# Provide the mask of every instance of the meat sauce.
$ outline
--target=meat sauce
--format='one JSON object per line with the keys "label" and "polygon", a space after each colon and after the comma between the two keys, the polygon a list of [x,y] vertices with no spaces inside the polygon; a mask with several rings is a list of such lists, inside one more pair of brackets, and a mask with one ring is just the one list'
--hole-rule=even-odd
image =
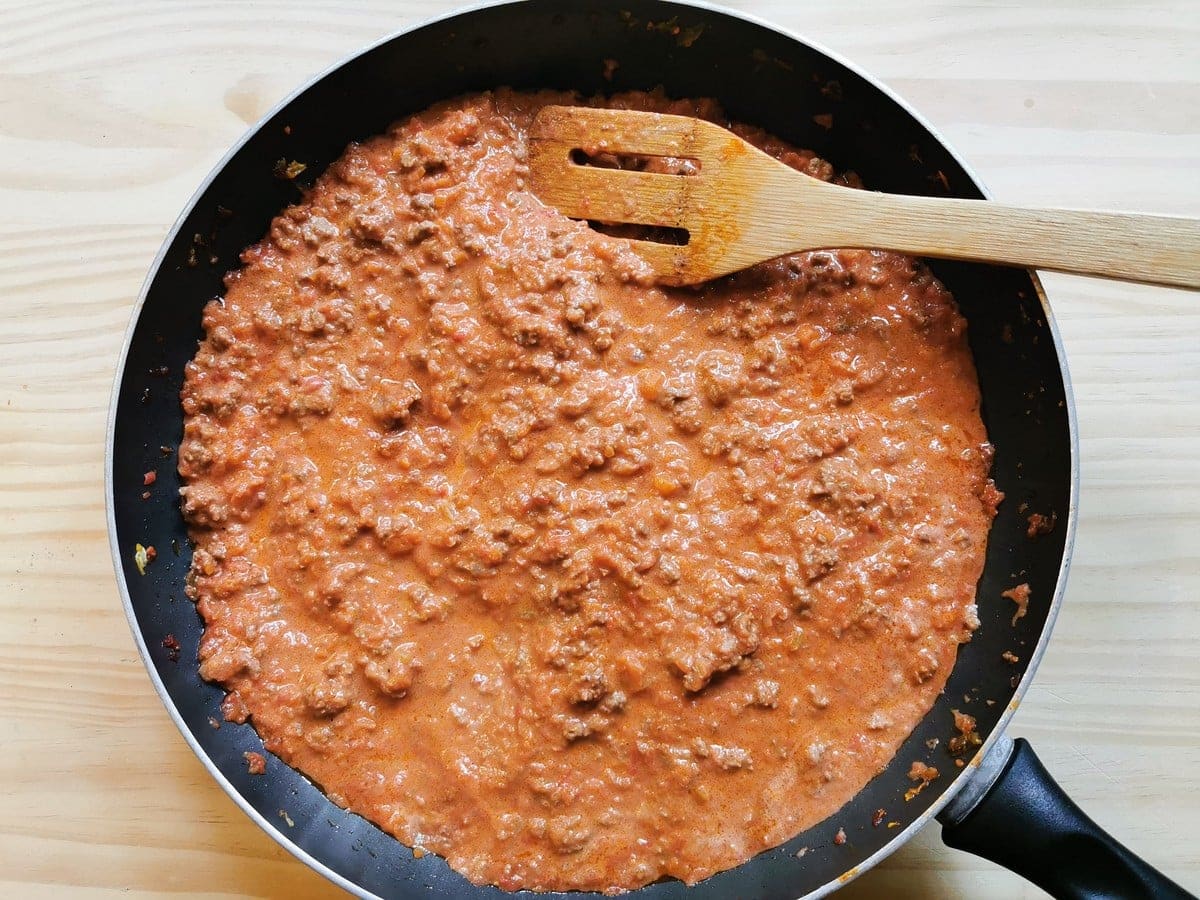
{"label": "meat sauce", "polygon": [[[964,320],[950,296],[922,265],[903,255],[859,250],[795,254],[697,289],[661,289],[627,245],[541,205],[526,189],[525,130],[541,104],[581,102],[568,94],[495,91],[439,105],[346,152],[296,205],[282,212],[204,314],[205,338],[187,369],[179,469],[195,549],[188,589],[205,621],[200,673],[227,688],[226,717],[253,723],[266,748],[313,779],[333,801],[367,817],[411,847],[440,854],[469,879],[510,889],[622,891],[671,875],[691,884],[778,844],[833,813],[884,767],[933,702],[976,623],[974,596],[997,499]],[[597,102],[724,120],[716,104],[637,93]],[[738,128],[745,138],[816,178],[835,178],[829,164],[752,128]]]}

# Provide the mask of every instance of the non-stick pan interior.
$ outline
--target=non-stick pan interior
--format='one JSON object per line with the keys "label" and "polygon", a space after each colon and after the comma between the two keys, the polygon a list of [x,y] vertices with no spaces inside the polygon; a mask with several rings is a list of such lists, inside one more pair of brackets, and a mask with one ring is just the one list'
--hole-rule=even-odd
{"label": "non-stick pan interior", "polygon": [[[353,141],[380,132],[392,121],[455,94],[503,86],[572,88],[587,93],[662,86],[673,96],[715,96],[733,116],[815,150],[840,168],[856,170],[871,188],[903,193],[980,197],[979,187],[931,133],[884,92],[817,50],[768,28],[721,12],[668,3],[536,2],[471,11],[390,39],[325,76],[275,113],[223,164],[172,235],[146,292],[119,385],[113,435],[111,500],[121,572],[149,663],[195,745],[282,841],[326,867],[359,892],[383,897],[504,896],[498,889],[473,887],[433,854],[420,858],[372,825],[338,808],[300,775],[269,755],[266,776],[248,776],[243,751],[263,749],[251,728],[221,722],[219,689],[200,680],[195,661],[202,623],[182,591],[191,556],[179,510],[174,455],[183,428],[178,396],[184,365],[196,350],[203,304],[220,292],[222,274],[237,264],[238,252],[263,236],[273,215],[299,198],[298,184],[272,176],[278,159],[306,163],[300,183],[310,182]],[[985,420],[996,449],[994,478],[1007,497],[994,526],[978,599],[981,628],[962,650],[948,689],[887,769],[836,815],[782,846],[689,890],[669,880],[638,892],[653,897],[796,897],[819,889],[871,857],[925,812],[958,772],[945,747],[953,731],[952,708],[971,713],[985,737],[1008,706],[1044,625],[1063,557],[1071,473],[1071,436],[1060,360],[1032,278],[1024,271],[938,262],[932,267],[954,293],[967,318],[983,391]],[[944,773],[929,789],[906,803],[907,769],[919,758]],[[1022,581],[1032,586],[1028,615],[1012,627],[1013,605],[999,593]],[[1056,529],[1032,541],[1025,533],[1032,512],[1061,517]],[[159,555],[142,576],[134,565],[134,547],[153,544]],[[151,498],[143,500],[143,472],[159,473]],[[842,846],[832,842],[840,827],[848,838]],[[1001,661],[1006,650],[1020,661]]]}

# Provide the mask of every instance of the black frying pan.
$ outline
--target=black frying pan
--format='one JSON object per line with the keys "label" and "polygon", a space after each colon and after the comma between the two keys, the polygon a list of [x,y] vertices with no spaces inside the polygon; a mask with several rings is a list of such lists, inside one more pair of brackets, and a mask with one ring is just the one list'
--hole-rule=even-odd
{"label": "black frying pan", "polygon": [[[130,328],[110,415],[107,467],[108,514],[117,575],[136,640],[162,700],[191,747],[230,796],[283,847],[336,883],[361,897],[503,897],[497,888],[472,886],[433,854],[420,858],[374,825],[335,806],[304,777],[269,755],[265,776],[248,776],[242,752],[263,749],[250,725],[211,727],[224,692],[199,678],[196,661],[202,622],[182,591],[191,556],[178,501],[174,459],[159,449],[176,447],[183,431],[179,394],[183,369],[201,338],[201,311],[242,249],[262,237],[274,213],[299,198],[295,184],[271,177],[279,158],[308,163],[302,182],[315,177],[353,141],[381,132],[392,121],[452,95],[498,86],[571,88],[587,93],[662,86],[673,96],[716,96],[734,118],[760,126],[861,175],[867,185],[890,192],[982,198],[983,188],[930,128],[885,89],[821,49],[761,23],[721,10],[653,0],[559,2],[535,0],[463,12],[394,36],[329,71],[275,110],[220,163],[182,215],[154,263]],[[637,891],[644,898],[815,897],[829,893],[900,846],[939,812],[946,842],[997,860],[1062,897],[1189,896],[1107,837],[1061,793],[1023,741],[1008,742],[1002,731],[1034,673],[1061,598],[1076,518],[1077,463],[1074,415],[1061,347],[1040,286],[1032,272],[936,261],[932,269],[953,292],[966,316],[983,395],[985,421],[996,450],[993,477],[1007,496],[993,527],[978,595],[981,626],[960,654],[946,690],[885,770],[834,816],[781,846],[689,889],[672,880]],[[984,744],[965,770],[957,770],[945,749],[955,706],[974,715]],[[920,758],[945,774],[908,803],[907,769]],[[1012,626],[1013,607],[999,595],[1020,580],[1033,588],[1028,615]],[[1028,511],[1058,515],[1055,530],[1033,541],[1026,536]],[[141,576],[133,561],[135,544],[155,545],[159,556]],[[144,501],[143,472],[157,468],[158,484]],[[877,808],[902,827],[872,826]],[[606,58],[619,62],[610,82],[603,77]],[[819,126],[812,116],[832,114],[832,129]],[[1006,649],[1020,657],[1015,665],[1001,660]],[[841,846],[832,840],[840,827],[848,838]]]}

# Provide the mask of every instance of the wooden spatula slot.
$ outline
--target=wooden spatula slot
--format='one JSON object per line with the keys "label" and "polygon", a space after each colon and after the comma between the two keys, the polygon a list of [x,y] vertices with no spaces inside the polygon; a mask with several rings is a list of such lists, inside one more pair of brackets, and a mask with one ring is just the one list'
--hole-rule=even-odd
{"label": "wooden spatula slot", "polygon": [[690,177],[700,174],[701,160],[639,154],[604,152],[590,152],[582,148],[575,148],[569,152],[569,160],[576,166],[587,166],[604,169],[616,169],[628,171],[640,171],[672,177]]}
{"label": "wooden spatula slot", "polygon": [[593,230],[614,237],[630,240],[638,240],[668,246],[686,246],[690,240],[690,233],[685,229],[660,226],[652,226],[624,223],[604,222],[590,219],[586,222]]}

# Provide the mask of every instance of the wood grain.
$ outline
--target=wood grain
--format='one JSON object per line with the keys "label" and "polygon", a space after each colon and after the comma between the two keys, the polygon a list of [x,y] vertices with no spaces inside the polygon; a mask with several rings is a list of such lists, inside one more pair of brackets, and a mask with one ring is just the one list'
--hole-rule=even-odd
{"label": "wood grain", "polygon": [[[277,848],[212,783],[164,714],[136,655],[115,590],[104,528],[102,473],[105,417],[110,387],[129,311],[160,240],[206,171],[248,125],[301,81],[353,49],[453,5],[429,0],[120,3],[0,1],[0,659],[0,896],[30,898],[189,897],[333,898],[342,895]],[[1067,790],[1099,821],[1194,891],[1200,889],[1200,653],[1200,304],[1184,292],[1049,275],[1046,280],[1074,376],[1082,439],[1081,523],[1068,594],[1049,653],[1012,730],[1031,738]],[[1200,215],[1200,6],[1190,0],[1091,3],[1084,0],[870,0],[860,4],[772,1],[731,4],[804,33],[885,79],[939,127],[1003,201]],[[941,848],[934,826],[839,897],[1008,898],[1042,895],[991,864]]]}

